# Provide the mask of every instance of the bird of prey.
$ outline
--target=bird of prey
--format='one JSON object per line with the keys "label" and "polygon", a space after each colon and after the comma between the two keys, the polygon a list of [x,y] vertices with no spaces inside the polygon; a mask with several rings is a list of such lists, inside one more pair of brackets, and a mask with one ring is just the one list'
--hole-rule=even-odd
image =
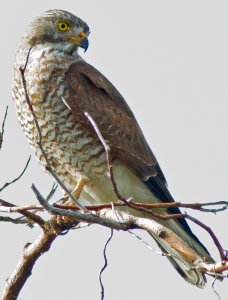
{"label": "bird of prey", "polygon": [[[154,203],[159,202],[174,202],[173,198],[168,190],[165,178],[158,163],[147,142],[132,112],[123,97],[104,75],[85,61],[78,53],[79,46],[87,51],[88,43],[89,27],[84,21],[69,12],[61,10],[50,10],[35,18],[28,27],[18,49],[14,66],[13,95],[20,123],[39,161],[47,169],[46,162],[37,143],[39,138],[34,119],[27,101],[19,68],[24,66],[27,60],[25,76],[28,94],[42,134],[42,144],[46,154],[54,170],[63,183],[73,192],[76,186],[83,187],[79,199],[91,203],[109,203],[118,200],[107,172],[107,164],[105,150],[84,112],[88,112],[92,117],[110,148],[112,158],[113,172],[119,193],[127,199],[131,197],[136,202]],[[187,223],[184,219],[175,220],[171,219],[165,221],[157,220],[172,230],[204,259],[209,262],[213,261],[206,249],[192,232]],[[162,240],[154,237],[156,241],[162,250],[171,254],[168,258],[180,274],[189,282],[198,286],[203,286],[206,281],[205,276],[197,270],[189,267],[185,261],[165,245]],[[129,211],[129,213],[144,217],[146,213]],[[178,208],[168,209],[168,213],[180,213]],[[162,212],[167,213],[163,208]]]}

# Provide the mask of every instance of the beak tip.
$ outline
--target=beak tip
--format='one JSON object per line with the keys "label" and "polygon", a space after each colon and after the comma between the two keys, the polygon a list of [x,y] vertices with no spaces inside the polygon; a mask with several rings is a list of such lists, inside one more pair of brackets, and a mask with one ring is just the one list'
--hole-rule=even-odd
{"label": "beak tip", "polygon": [[83,49],[84,49],[84,54],[86,52],[89,46],[89,42],[87,38],[86,38],[82,40],[79,46]]}

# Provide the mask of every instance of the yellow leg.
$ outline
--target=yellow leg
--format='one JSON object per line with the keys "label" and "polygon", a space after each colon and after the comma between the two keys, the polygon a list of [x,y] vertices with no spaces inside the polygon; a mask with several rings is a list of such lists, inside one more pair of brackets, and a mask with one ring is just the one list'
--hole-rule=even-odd
{"label": "yellow leg", "polygon": [[85,178],[80,178],[77,184],[75,189],[72,193],[72,195],[78,199],[87,181]]}
{"label": "yellow leg", "polygon": [[[78,199],[87,181],[85,178],[80,178],[73,192],[72,193],[73,196]],[[71,198],[65,193],[64,192],[64,197],[61,199],[61,203],[66,204],[73,204],[75,205]]]}
{"label": "yellow leg", "polygon": [[[80,178],[73,192],[72,193],[73,196],[78,199],[87,181],[85,178]],[[63,223],[67,223],[71,221],[71,219],[70,217],[60,216],[54,216],[53,218],[57,224],[57,225],[62,226],[65,224]],[[65,204],[66,205],[70,205],[75,206],[75,204],[71,198],[65,194],[61,201],[61,203]],[[52,223],[50,223],[51,225],[52,227]],[[57,229],[57,226],[56,227]],[[57,230],[56,231],[57,233]]]}

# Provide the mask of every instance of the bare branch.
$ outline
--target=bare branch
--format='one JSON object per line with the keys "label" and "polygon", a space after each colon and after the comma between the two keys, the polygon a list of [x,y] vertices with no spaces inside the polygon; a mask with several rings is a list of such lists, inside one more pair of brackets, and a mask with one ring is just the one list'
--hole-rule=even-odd
{"label": "bare branch", "polygon": [[217,280],[217,278],[214,278],[213,282],[212,283],[212,289],[216,296],[217,296],[218,300],[221,300],[221,298],[219,294],[216,290],[215,288],[215,284]]}
{"label": "bare branch", "polygon": [[63,216],[76,219],[77,221],[81,221],[89,223],[94,223],[98,224],[115,229],[120,230],[126,230],[130,228],[134,228],[134,226],[131,227],[130,224],[126,224],[116,221],[107,220],[106,218],[103,219],[99,217],[99,213],[97,214],[90,212],[90,211],[82,213],[78,211],[71,211],[57,208],[51,205],[45,200],[37,189],[34,185],[32,185],[32,189],[34,192],[39,202],[49,213]]}
{"label": "bare branch", "polygon": [[94,223],[98,224],[115,229],[119,230],[123,230],[136,229],[136,228],[145,230],[160,239],[161,239],[175,251],[184,258],[185,261],[192,267],[202,267],[202,262],[204,267],[206,264],[203,258],[201,257],[192,249],[179,237],[173,232],[169,229],[162,225],[151,219],[141,218],[133,216],[123,212],[118,212],[118,217],[114,211],[109,209],[104,209],[96,213],[86,213],[82,214],[77,211],[70,211],[53,207],[45,200],[33,184],[32,188],[35,193],[40,204],[44,206],[50,213],[64,216],[74,218],[78,221],[82,221],[90,223]]}
{"label": "bare branch", "polygon": [[172,256],[168,253],[165,253],[161,251],[158,251],[154,249],[145,241],[138,235],[133,232],[134,231],[129,230],[126,232],[130,232],[129,233],[143,244],[146,245],[147,248],[157,254],[161,256]]}
{"label": "bare branch", "polygon": [[[225,261],[220,261],[213,264],[202,264],[202,272],[210,274],[214,276],[215,277],[217,276],[218,278],[224,276],[221,276],[221,273],[225,271],[228,271],[228,260],[223,260]],[[227,277],[226,275],[225,277]]]}
{"label": "bare branch", "polygon": [[46,200],[48,201],[52,198],[56,191],[58,187],[59,186],[55,183],[54,183],[49,194],[47,195]]}
{"label": "bare branch", "polygon": [[[203,203],[188,203],[174,202],[170,202],[164,203],[166,202],[158,203],[145,203],[133,202],[134,205],[140,208],[154,209],[155,208],[171,208],[175,207],[191,209],[196,210],[203,212],[208,212],[215,213],[223,211],[227,209],[228,209],[228,201],[215,201],[217,202]],[[89,210],[96,210],[94,211],[100,210],[104,208],[111,208],[112,204],[116,207],[126,206],[126,204],[122,202],[111,202],[109,203],[105,203],[92,205],[84,206]],[[54,206],[61,208],[69,209],[78,210],[77,206],[73,207],[69,205],[61,204],[56,203]],[[223,206],[217,208],[207,209],[203,208],[206,206]]]}
{"label": "bare branch", "polygon": [[19,213],[31,210],[41,211],[45,211],[44,210],[43,206],[39,205],[34,205],[30,204],[32,205],[16,206],[10,207],[2,204],[1,202],[2,206],[0,206],[0,212],[15,213]]}
{"label": "bare branch", "polygon": [[[84,112],[85,115],[88,119],[92,125],[96,133],[104,148],[107,155],[107,151],[109,155],[110,151],[110,148],[103,137],[96,123],[93,119],[91,115],[87,112]],[[110,161],[110,158],[108,158],[107,161]]]}
{"label": "bare branch", "polygon": [[113,236],[113,230],[111,227],[111,232],[109,237],[105,244],[103,251],[104,261],[105,261],[104,265],[101,270],[99,274],[99,280],[101,288],[101,300],[105,299],[104,298],[104,286],[102,280],[102,275],[104,271],[108,265],[108,262],[106,252],[107,247],[111,240]]}
{"label": "bare branch", "polygon": [[210,227],[204,224],[204,223],[189,215],[186,215],[186,219],[187,218],[193,222],[201,227],[208,232],[217,248],[219,252],[222,261],[227,259],[227,257],[225,253],[224,249],[216,236]]}
{"label": "bare branch", "polygon": [[[161,208],[178,207],[194,209],[199,210],[198,207],[202,207],[208,204],[202,203],[184,204],[175,202],[173,203],[139,203],[135,202],[133,203],[139,207],[154,209],[152,208]],[[126,204],[121,202],[112,202],[108,203],[99,204],[91,205],[87,205],[84,207],[88,210],[93,211],[98,211],[105,208],[112,208],[112,204],[115,207],[121,207],[126,206]],[[31,210],[40,210],[40,211],[44,210],[44,207],[40,205],[28,204],[30,205],[20,206],[15,206],[12,210],[11,208],[10,212],[17,212]],[[65,209],[75,210],[79,210],[79,208],[75,205],[69,205],[57,203],[54,203],[53,206],[58,208]],[[222,205],[225,205],[222,203],[226,201],[221,201],[219,202],[213,202],[209,204],[214,205],[218,205],[218,203]],[[49,194],[46,198],[48,202],[50,198]],[[219,207],[218,210],[220,211]],[[185,217],[184,214],[183,217]],[[1,212],[1,207],[0,210]]]}
{"label": "bare branch", "polygon": [[[211,228],[204,224],[198,220],[188,215],[183,214],[180,214],[176,215],[167,215],[168,218],[174,218],[176,217],[187,218],[198,225],[205,229],[210,235],[219,251],[222,260],[226,259],[227,257],[225,253],[223,248]],[[17,207],[17,206],[12,207],[6,206],[5,207],[2,202],[2,207],[0,207],[0,211],[13,213],[22,212],[30,210],[41,211],[45,208],[41,205],[29,205]],[[125,206],[125,204],[123,203],[111,203],[107,204],[95,205],[86,206],[86,209],[92,211],[98,211],[105,208],[110,208],[113,206],[111,205],[118,206]],[[73,211],[78,210],[79,210],[79,208],[75,206],[69,205],[55,204],[52,206],[65,210],[69,209]],[[142,204],[144,207],[144,205],[153,207],[153,203],[152,205],[148,204]],[[156,205],[156,208],[160,207],[159,205]],[[136,204],[140,206],[141,204],[137,203]],[[164,207],[163,206],[161,202],[161,207]]]}
{"label": "bare branch", "polygon": [[25,219],[21,219],[17,218],[15,219],[13,218],[0,216],[0,222],[7,222],[15,224],[29,224],[29,221]]}
{"label": "bare branch", "polygon": [[[37,223],[42,229],[44,227],[45,221],[39,216],[31,212],[27,211],[17,211],[21,214],[27,218],[31,222]],[[3,211],[8,212],[15,207],[15,205],[5,201],[1,199],[0,200],[0,210]],[[4,210],[5,207],[9,208],[7,209],[9,210]]]}
{"label": "bare branch", "polygon": [[5,188],[19,180],[23,175],[25,172],[28,166],[31,159],[31,156],[29,156],[29,159],[28,159],[24,168],[20,175],[16,178],[11,181],[12,182],[7,182],[0,188],[0,192],[2,192]]}
{"label": "bare branch", "polygon": [[[131,224],[131,227],[144,230],[156,237],[160,239],[180,255],[184,258],[185,261],[189,263],[190,266],[194,267],[194,263],[196,263],[198,267],[201,266],[201,263],[205,263],[203,259],[192,249],[178,236],[172,231],[166,227],[162,225],[151,219],[136,217],[123,212],[118,212],[118,217],[113,210],[108,209],[104,209],[98,213],[103,219],[104,217],[109,220],[119,220],[120,223]],[[132,228],[127,228],[130,229]]]}
{"label": "bare branch", "polygon": [[19,292],[20,292],[23,286],[31,274],[35,263],[40,256],[49,250],[51,245],[57,236],[53,232],[49,231],[44,231],[33,244],[31,244],[24,248],[24,252],[16,268],[13,273],[7,281],[3,294],[3,300],[14,300],[18,299]]}
{"label": "bare branch", "polygon": [[7,105],[5,112],[4,118],[3,119],[2,126],[0,134],[0,151],[2,146],[4,134],[5,128],[5,123],[7,116],[8,111],[8,107]]}
{"label": "bare branch", "polygon": [[[223,211],[228,209],[228,201],[215,201],[217,202],[203,203],[183,203],[179,202],[157,203],[133,203],[137,206],[145,208],[175,208],[173,207],[185,208],[189,209],[198,210],[202,212],[208,212],[215,213]],[[209,209],[205,208],[207,206],[221,206],[221,207]]]}
{"label": "bare branch", "polygon": [[[108,227],[121,230],[126,230],[134,228],[144,229],[145,230],[161,239],[169,245],[189,263],[190,267],[199,269],[203,272],[209,274],[213,272],[213,276],[220,276],[221,271],[228,270],[228,262],[219,262],[215,264],[208,264],[173,232],[167,228],[150,219],[140,218],[134,217],[122,212],[117,214],[111,209],[104,209],[98,212],[97,215],[91,214],[82,214],[76,211],[68,211],[63,209],[53,208],[46,200],[46,204],[52,213],[71,217],[76,219],[85,221],[91,223],[95,223],[107,226]],[[41,254],[42,253],[48,250],[56,235],[57,234],[50,230],[48,231],[44,230],[44,232],[38,240],[33,246],[29,246],[28,250],[26,249],[24,254],[12,276],[10,278],[6,287],[3,300],[8,300],[17,299],[17,296],[25,282],[30,275],[34,264]],[[45,201],[36,189],[37,188],[32,187],[36,193],[38,200],[45,203]],[[106,219],[106,223],[102,222]]]}

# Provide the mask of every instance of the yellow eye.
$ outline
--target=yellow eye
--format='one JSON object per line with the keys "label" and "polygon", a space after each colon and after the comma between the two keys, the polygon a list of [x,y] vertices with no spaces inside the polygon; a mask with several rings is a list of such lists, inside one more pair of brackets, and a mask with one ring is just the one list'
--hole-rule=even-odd
{"label": "yellow eye", "polygon": [[63,31],[68,31],[70,29],[70,25],[69,22],[65,21],[61,21],[57,23],[57,27],[60,31],[65,32]]}

